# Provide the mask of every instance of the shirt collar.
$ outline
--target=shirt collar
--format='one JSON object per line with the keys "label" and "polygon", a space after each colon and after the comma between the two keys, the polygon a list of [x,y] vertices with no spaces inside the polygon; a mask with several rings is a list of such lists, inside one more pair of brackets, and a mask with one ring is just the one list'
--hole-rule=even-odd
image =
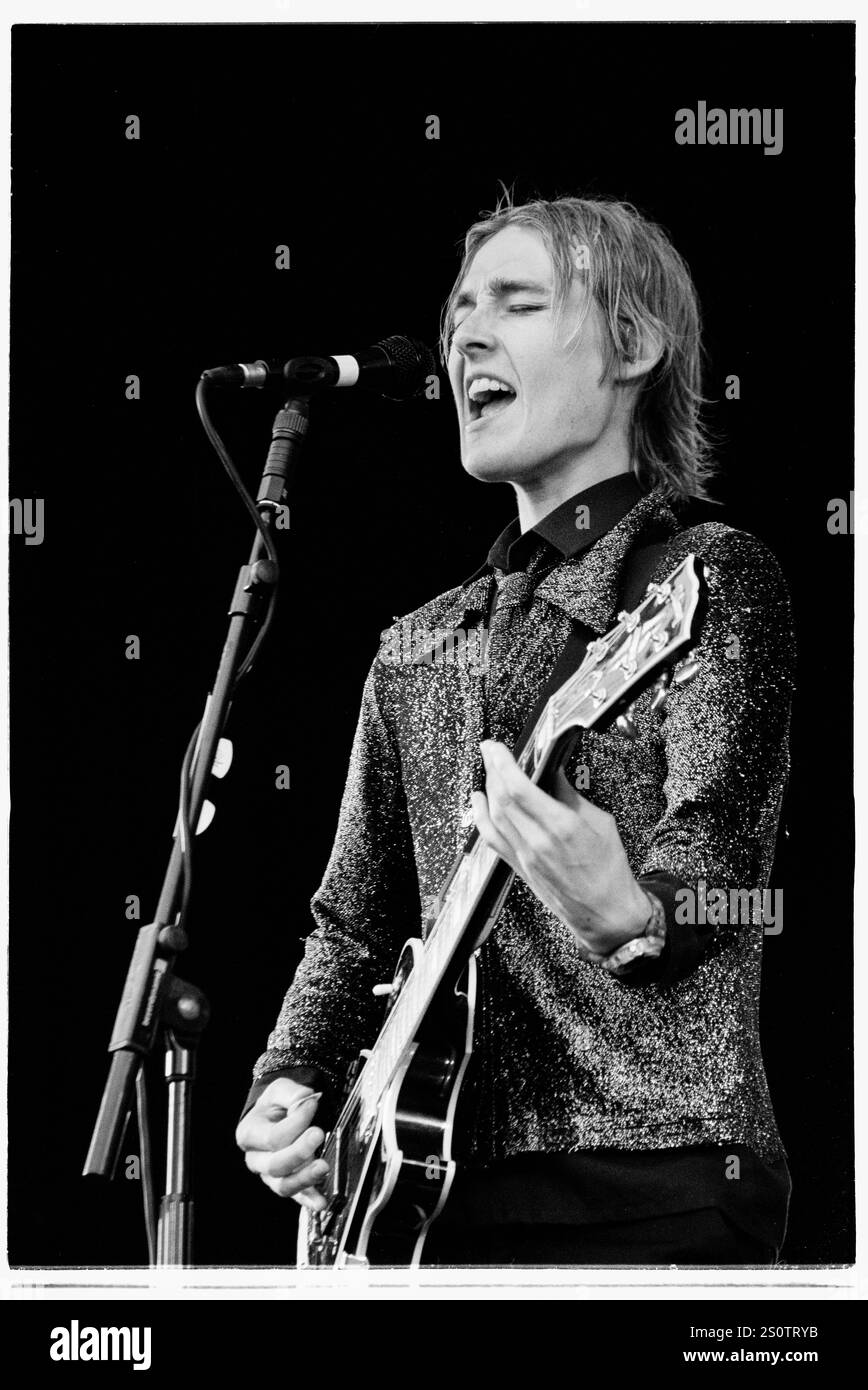
{"label": "shirt collar", "polygon": [[529,531],[521,533],[518,517],[512,520],[490,548],[486,561],[464,583],[469,585],[494,567],[507,572],[524,568],[540,540],[547,542],[563,559],[572,559],[582,554],[621,520],[644,493],[632,473],[624,473],[605,480],[579,492],[548,514]]}

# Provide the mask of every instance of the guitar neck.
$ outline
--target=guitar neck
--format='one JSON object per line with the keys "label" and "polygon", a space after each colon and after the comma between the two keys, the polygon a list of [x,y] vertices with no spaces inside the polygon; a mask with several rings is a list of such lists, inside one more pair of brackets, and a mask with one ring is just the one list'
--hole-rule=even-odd
{"label": "guitar neck", "polygon": [[[514,875],[507,863],[473,831],[449,872],[437,900],[441,906],[419,957],[371,1050],[364,1071],[357,1084],[365,1110],[372,1114],[416,1035],[445,979],[462,967],[492,929]],[[543,713],[517,762],[535,784],[545,783],[567,756],[580,731],[572,729],[555,744],[539,748],[545,717]]]}

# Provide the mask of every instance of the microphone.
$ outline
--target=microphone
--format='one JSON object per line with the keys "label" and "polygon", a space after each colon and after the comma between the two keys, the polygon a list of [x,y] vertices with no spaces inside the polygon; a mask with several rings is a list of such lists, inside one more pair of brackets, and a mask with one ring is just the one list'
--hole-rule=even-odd
{"label": "microphone", "polygon": [[398,400],[408,399],[419,392],[436,369],[433,354],[425,344],[415,339],[396,334],[356,354],[330,357],[297,356],[284,363],[270,363],[261,359],[251,363],[242,363],[210,369],[202,373],[202,380],[213,385],[263,388],[269,381],[278,380],[293,394],[307,395],[324,389],[360,386],[370,388],[391,399]]}

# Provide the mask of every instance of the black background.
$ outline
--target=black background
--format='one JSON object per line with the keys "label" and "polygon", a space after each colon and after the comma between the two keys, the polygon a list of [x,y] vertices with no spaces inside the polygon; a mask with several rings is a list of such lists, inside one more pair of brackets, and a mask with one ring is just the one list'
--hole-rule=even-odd
{"label": "black background", "polygon": [[[12,496],[45,499],[44,544],[12,543],[10,1258],[14,1265],[136,1264],[145,1261],[138,1182],[79,1178],[106,1072],[105,1050],[137,925],[124,917],[126,895],[139,894],[144,922],[154,910],[170,846],[180,760],[215,670],[236,573],[250,546],[249,522],[202,433],[194,407],[194,385],[204,367],[237,360],[353,350],[395,331],[434,340],[465,227],[510,184],[519,198],[578,193],[624,196],[667,227],[696,279],[707,325],[709,420],[720,436],[728,519],[759,534],[778,554],[793,592],[801,656],[790,790],[773,886],[784,887],[784,933],[766,940],[762,1016],[768,1076],[795,1183],[785,1261],[836,1262],[852,1259],[852,538],[827,533],[827,503],[852,488],[853,26],[847,25],[20,26],[13,31]],[[466,577],[514,511],[511,491],[464,477],[446,382],[442,400],[396,405],[355,391],[318,400],[282,548],[284,580],[270,646],[231,712],[235,759],[212,829],[200,840],[192,944],[180,970],[207,991],[214,1013],[201,1053],[196,1135],[197,1263],[230,1265],[292,1263],[294,1211],[246,1173],[232,1138],[252,1066],[274,1021],[330,848],[363,678],[385,623]],[[770,157],[757,147],[677,147],[673,113],[697,104],[784,108],[784,153]],[[218,401],[218,417],[249,485],[255,488],[278,401],[246,392]],[[275,790],[276,765],[291,766],[292,791]],[[741,378],[741,400],[722,399],[727,374]],[[141,401],[124,399],[129,373],[141,376]],[[291,270],[275,269],[275,246],[290,245]],[[127,115],[141,117],[141,140],[125,139]],[[141,660],[125,659],[127,635],[141,637]],[[425,139],[428,115],[440,116],[440,141]]]}

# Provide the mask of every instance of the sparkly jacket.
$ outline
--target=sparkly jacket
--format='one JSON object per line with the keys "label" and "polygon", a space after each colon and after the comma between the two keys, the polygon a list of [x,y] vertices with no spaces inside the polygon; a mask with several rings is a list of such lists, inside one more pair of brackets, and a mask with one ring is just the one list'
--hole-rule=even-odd
{"label": "sparkly jacket", "polygon": [[[523,1152],[611,1148],[648,1150],[708,1143],[742,1142],[767,1161],[782,1155],[757,1034],[763,923],[719,926],[668,983],[628,984],[580,958],[571,932],[516,878],[497,926],[481,950],[482,974],[464,1155],[477,1164]],[[614,815],[634,875],[669,873],[698,891],[763,889],[768,882],[786,776],[794,643],[788,595],[777,564],[761,541],[715,522],[684,529],[655,488],[576,561],[565,560],[541,581],[532,605],[551,638],[540,668],[516,672],[516,736],[573,621],[600,636],[615,623],[626,556],[653,535],[669,538],[652,577],[662,580],[686,554],[694,552],[708,565],[708,607],[694,653],[699,673],[655,712],[647,691],[635,705],[636,738],[588,730],[566,766],[573,778],[580,763],[590,772],[586,797]],[[421,932],[422,904],[430,903],[465,836],[483,732],[481,682],[468,660],[421,664],[382,658],[398,628],[386,638],[366,680],[334,847],[311,909],[316,924],[253,1079],[290,1067],[314,1067],[338,1088],[347,1065],[377,1034],[383,1010],[371,986],[390,979],[402,944]],[[400,629],[463,630],[468,636],[484,620],[492,577],[483,573],[400,620]]]}

